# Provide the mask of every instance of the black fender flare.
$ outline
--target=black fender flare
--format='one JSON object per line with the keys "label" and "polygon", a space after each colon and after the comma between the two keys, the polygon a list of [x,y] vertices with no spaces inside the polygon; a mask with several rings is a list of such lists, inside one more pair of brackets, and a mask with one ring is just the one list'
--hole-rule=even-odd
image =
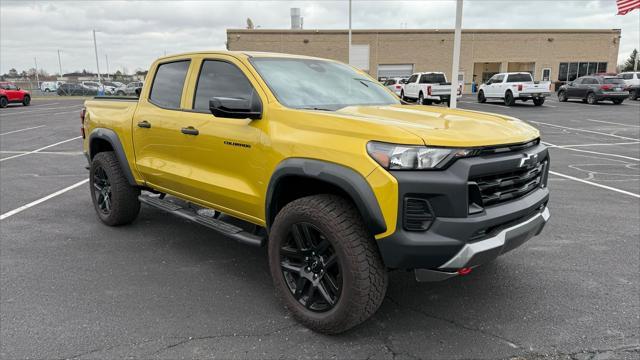
{"label": "black fender flare", "polygon": [[95,155],[95,154],[91,152],[93,142],[97,139],[103,140],[109,143],[113,149],[123,172],[129,183],[133,186],[138,186],[134,178],[126,157],[126,155],[118,135],[112,130],[104,128],[94,128],[89,135],[89,152],[88,157],[91,161]]}
{"label": "black fender flare", "polygon": [[277,214],[277,209],[273,200],[279,181],[289,176],[308,177],[326,182],[339,188],[351,197],[367,229],[374,235],[385,232],[387,227],[376,197],[368,183],[362,175],[347,167],[325,161],[302,158],[289,158],[279,163],[272,175],[268,186],[266,200],[266,214],[267,229],[271,226]]}

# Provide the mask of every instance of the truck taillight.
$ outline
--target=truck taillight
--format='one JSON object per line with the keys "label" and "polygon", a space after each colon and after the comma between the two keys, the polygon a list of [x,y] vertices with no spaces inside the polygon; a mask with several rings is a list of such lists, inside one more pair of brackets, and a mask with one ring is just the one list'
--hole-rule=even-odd
{"label": "truck taillight", "polygon": [[518,91],[522,91],[523,89],[523,85],[522,84],[518,84]]}
{"label": "truck taillight", "polygon": [[396,90],[397,89],[401,89],[402,88],[401,85],[395,85]]}
{"label": "truck taillight", "polygon": [[86,112],[86,108],[83,108],[80,113],[81,125],[81,129],[80,127],[82,137],[83,139],[86,137],[85,134],[84,123]]}
{"label": "truck taillight", "polygon": [[431,86],[428,86],[427,88],[427,92],[428,96],[431,96],[432,94],[432,90]]}

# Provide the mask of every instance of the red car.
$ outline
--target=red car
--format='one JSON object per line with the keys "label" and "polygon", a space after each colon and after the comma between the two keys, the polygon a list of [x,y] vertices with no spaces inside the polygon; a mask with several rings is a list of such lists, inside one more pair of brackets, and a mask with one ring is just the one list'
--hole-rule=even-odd
{"label": "red car", "polygon": [[8,82],[0,82],[0,108],[4,108],[10,103],[21,103],[25,106],[29,105],[31,100],[30,93],[17,87],[14,83]]}

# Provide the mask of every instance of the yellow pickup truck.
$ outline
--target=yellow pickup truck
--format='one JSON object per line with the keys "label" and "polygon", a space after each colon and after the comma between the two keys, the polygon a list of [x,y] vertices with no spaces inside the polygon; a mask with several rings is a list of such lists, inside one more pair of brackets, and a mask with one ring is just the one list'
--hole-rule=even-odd
{"label": "yellow pickup truck", "polygon": [[183,54],[161,58],[154,62],[138,98],[97,98],[87,101],[81,114],[84,152],[89,162],[91,197],[99,219],[110,227],[134,222],[143,203],[197,223],[245,244],[267,246],[271,275],[279,297],[296,319],[315,331],[338,334],[367,320],[383,302],[389,270],[413,271],[418,281],[436,281],[463,274],[538,235],[549,219],[547,181],[550,158],[537,130],[517,119],[496,114],[408,104],[365,73],[339,62],[311,57],[269,53],[216,51]]}

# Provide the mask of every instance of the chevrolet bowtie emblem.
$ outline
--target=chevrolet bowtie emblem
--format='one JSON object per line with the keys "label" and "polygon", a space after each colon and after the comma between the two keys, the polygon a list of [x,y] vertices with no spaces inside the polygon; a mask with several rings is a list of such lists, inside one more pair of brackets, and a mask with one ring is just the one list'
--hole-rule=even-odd
{"label": "chevrolet bowtie emblem", "polygon": [[528,154],[528,153],[523,155],[523,157],[520,161],[519,167],[530,167],[537,163],[538,161],[538,154]]}

